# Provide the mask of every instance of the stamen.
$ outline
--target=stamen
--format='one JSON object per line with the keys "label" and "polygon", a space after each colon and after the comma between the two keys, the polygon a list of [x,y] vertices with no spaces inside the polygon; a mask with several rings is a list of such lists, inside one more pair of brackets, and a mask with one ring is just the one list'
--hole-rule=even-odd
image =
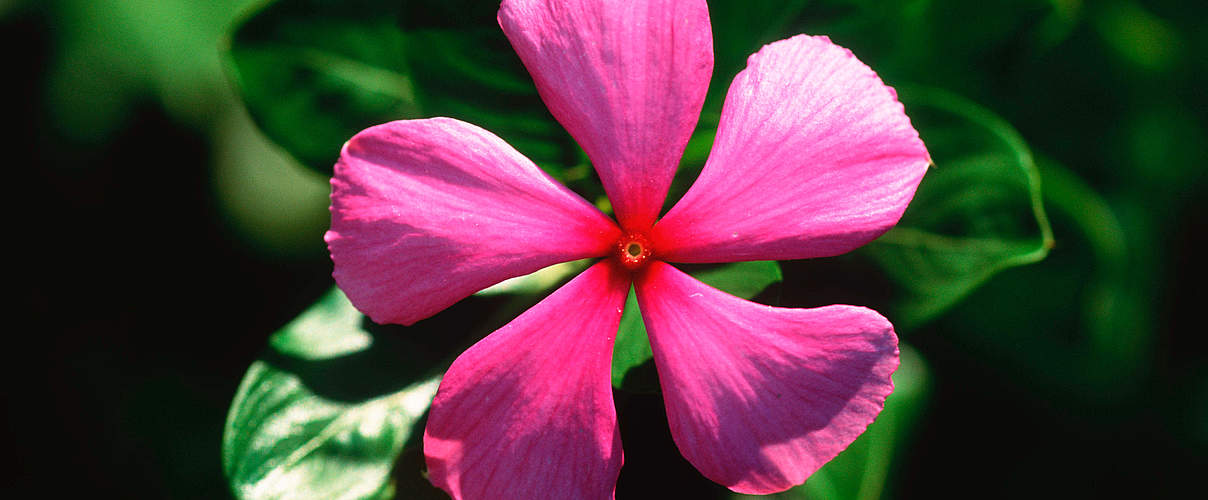
{"label": "stamen", "polygon": [[623,266],[634,272],[644,266],[647,261],[652,255],[652,249],[649,241],[642,233],[630,233],[625,235],[617,241],[616,248],[616,258]]}

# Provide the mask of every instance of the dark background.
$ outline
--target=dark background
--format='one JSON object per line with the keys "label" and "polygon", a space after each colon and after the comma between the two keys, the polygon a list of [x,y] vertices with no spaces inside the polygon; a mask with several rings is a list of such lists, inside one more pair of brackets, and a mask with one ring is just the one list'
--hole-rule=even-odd
{"label": "dark background", "polygon": [[[321,238],[326,222],[326,180],[294,164],[255,130],[222,67],[219,40],[250,1],[82,1],[0,2],[0,43],[8,88],[1,98],[10,126],[4,136],[14,223],[6,238],[16,301],[6,333],[6,424],[16,482],[4,487],[36,491],[38,497],[221,498],[229,496],[219,458],[223,421],[240,379],[274,332],[331,286],[330,267]],[[1107,224],[1089,224],[1085,199],[1049,203],[1057,245],[1045,262],[1004,271],[943,317],[913,332],[908,340],[927,361],[932,385],[926,408],[902,455],[896,457],[886,496],[921,499],[942,492],[974,497],[1170,497],[1195,493],[1208,460],[1208,344],[1200,318],[1208,207],[1205,202],[1208,18],[1202,1],[1028,2],[1022,13],[1002,2],[923,2],[932,11],[931,66],[923,72],[875,61],[889,49],[842,40],[890,81],[913,80],[964,95],[995,111],[1017,128],[1041,158],[1080,178],[1113,217]],[[621,415],[627,458],[617,498],[654,497],[662,489],[692,498],[717,489],[703,484],[669,444],[658,396],[632,396]],[[877,304],[879,290],[853,292],[836,266],[787,264],[782,294],[791,298],[814,284],[836,283],[837,302]],[[1130,366],[1105,366],[1079,349],[1079,334],[1101,317],[1130,335]]]}

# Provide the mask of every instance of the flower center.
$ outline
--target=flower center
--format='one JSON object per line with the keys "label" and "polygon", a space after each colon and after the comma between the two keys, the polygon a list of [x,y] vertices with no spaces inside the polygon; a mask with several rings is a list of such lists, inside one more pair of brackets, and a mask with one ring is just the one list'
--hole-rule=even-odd
{"label": "flower center", "polygon": [[652,248],[648,239],[642,233],[629,233],[617,240],[616,247],[614,254],[617,259],[623,266],[631,271],[636,271],[645,265],[652,255]]}

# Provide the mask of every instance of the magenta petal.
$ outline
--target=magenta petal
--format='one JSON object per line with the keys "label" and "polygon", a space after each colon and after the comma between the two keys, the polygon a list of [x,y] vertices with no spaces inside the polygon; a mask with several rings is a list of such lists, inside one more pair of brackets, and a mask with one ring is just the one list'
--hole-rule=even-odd
{"label": "magenta petal", "polygon": [[663,392],[672,436],[683,456],[708,478],[741,493],[764,494],[785,490],[801,482],[854,441],[878,415],[893,387],[890,378],[899,361],[896,335],[887,320],[869,308],[837,305],[811,309],[786,309],[755,304],[709,287],[668,265],[656,261],[636,281],[637,298],[648,331]]}
{"label": "magenta petal", "polygon": [[800,36],[767,45],[748,60],[748,67],[736,77],[728,92],[713,149],[700,177],[676,206],[654,227],[655,246],[661,258],[676,262],[721,262],[755,260],[781,260],[828,256],[845,253],[879,236],[898,221],[929,165],[929,156],[892,90],[847,50],[830,42],[826,37]]}
{"label": "magenta petal", "polygon": [[713,67],[712,38],[706,3],[702,0],[504,0],[498,16],[502,28],[532,76],[545,104],[588,154],[600,177],[622,226],[630,230],[647,230],[657,218],[681,155],[698,119]]}
{"label": "magenta petal", "polygon": [[610,371],[613,343],[629,288],[629,277],[611,261],[602,261],[592,267],[504,327],[480,341],[457,358],[441,382],[431,410],[424,437],[424,448],[431,481],[457,499],[611,499],[623,459],[611,390]]}
{"label": "magenta petal", "polygon": [[604,255],[620,233],[614,223],[587,202],[551,178],[501,139],[473,125],[447,118],[397,121],[366,129],[345,144],[332,181],[332,226],[326,237],[335,267],[333,276],[355,306],[378,323],[412,324],[489,285],[560,262]]}

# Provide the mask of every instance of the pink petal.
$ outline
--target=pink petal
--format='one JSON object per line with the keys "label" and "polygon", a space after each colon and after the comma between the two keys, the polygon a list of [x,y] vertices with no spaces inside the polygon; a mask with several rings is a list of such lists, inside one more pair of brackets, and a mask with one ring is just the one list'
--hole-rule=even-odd
{"label": "pink petal", "polygon": [[397,121],[366,129],[345,144],[332,181],[332,226],[326,237],[335,266],[333,277],[355,305],[378,323],[412,324],[489,285],[560,262],[604,255],[620,234],[614,223],[587,202],[551,178],[499,138],[475,126],[447,118]]}
{"label": "pink petal", "polygon": [[755,260],[783,260],[837,255],[851,250],[879,236],[898,221],[929,164],[929,156],[892,90],[847,50],[831,43],[826,37],[799,36],[768,45],[750,58],[746,69],[737,76],[729,89],[713,149],[700,177],[676,206],[656,225],[653,236],[656,251],[663,260],[679,262],[721,262]]}
{"label": "pink petal", "polygon": [[785,309],[756,304],[713,289],[664,263],[655,262],[637,277],[636,292],[653,350],[663,392],[672,436],[682,454],[705,476],[740,493],[762,494],[782,491],[800,483],[854,441],[878,415],[893,387],[890,376],[899,363],[896,337],[889,322],[871,309],[838,305],[809,309]]}
{"label": "pink petal", "polygon": [[509,324],[480,341],[457,358],[441,382],[431,410],[423,440],[430,480],[456,498],[521,499],[611,499],[623,459],[611,390],[610,371],[613,343],[629,288],[629,276],[608,259],[592,267]]}
{"label": "pink petal", "polygon": [[630,230],[647,230],[657,218],[676,168],[700,112],[711,75],[713,60],[711,28],[704,0],[504,0],[498,16],[500,24],[535,81],[538,90],[549,109],[587,153],[598,172],[622,227]]}

